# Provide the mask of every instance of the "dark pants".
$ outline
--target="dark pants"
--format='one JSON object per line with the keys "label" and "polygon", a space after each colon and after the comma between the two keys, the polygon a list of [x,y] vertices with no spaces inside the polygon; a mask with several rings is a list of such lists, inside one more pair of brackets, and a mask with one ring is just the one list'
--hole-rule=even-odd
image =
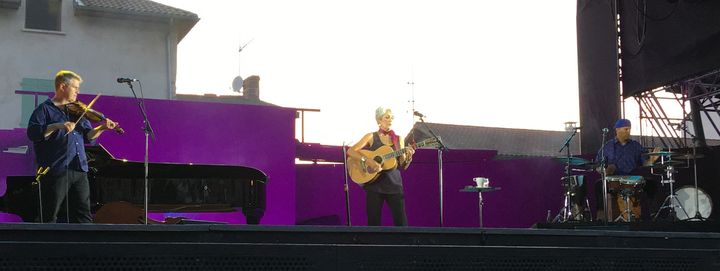
{"label": "dark pants", "polygon": [[[596,206],[596,210],[601,211],[599,210],[604,210],[605,205],[604,207],[603,188],[603,184],[602,179],[599,179],[595,181],[594,188],[595,200]],[[608,200],[612,200],[612,195],[608,195]]]}
{"label": "dark pants", "polygon": [[[66,209],[60,207],[65,207],[66,194],[69,201],[69,211],[67,219],[73,223],[91,223],[92,219],[90,209],[90,194],[89,183],[86,172],[71,170],[65,171],[67,172],[51,176],[46,176],[41,179],[42,192],[43,220],[44,223],[56,223],[60,211],[65,216]],[[39,216],[37,221],[40,222]]]}
{"label": "dark pants", "polygon": [[366,206],[368,222],[369,226],[381,226],[381,214],[383,203],[386,200],[390,208],[395,226],[407,226],[407,218],[405,213],[404,198],[404,194],[384,194],[368,191],[366,191]]}

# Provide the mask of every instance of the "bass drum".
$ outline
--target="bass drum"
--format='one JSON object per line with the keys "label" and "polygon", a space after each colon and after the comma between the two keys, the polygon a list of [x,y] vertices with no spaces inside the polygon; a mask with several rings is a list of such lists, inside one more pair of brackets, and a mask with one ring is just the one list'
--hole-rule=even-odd
{"label": "bass drum", "polygon": [[701,216],[706,219],[712,214],[712,200],[708,194],[702,189],[698,187],[697,192],[698,202],[696,202],[696,191],[694,186],[683,186],[675,191],[678,200],[686,212],[679,210],[676,211],[676,217],[681,220],[687,220],[695,217],[698,208]]}

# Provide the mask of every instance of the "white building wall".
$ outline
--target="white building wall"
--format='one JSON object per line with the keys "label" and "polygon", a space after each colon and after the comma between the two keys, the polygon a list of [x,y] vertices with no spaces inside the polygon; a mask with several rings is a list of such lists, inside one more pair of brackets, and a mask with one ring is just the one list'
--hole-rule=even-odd
{"label": "white building wall", "polygon": [[[53,33],[25,30],[25,5],[24,0],[19,9],[0,9],[0,129],[25,127],[27,123],[21,123],[21,95],[15,94],[15,90],[21,89],[20,83],[23,78],[52,79],[57,71],[63,69],[72,70],[80,74],[84,80],[81,89],[81,93],[123,96],[133,96],[127,85],[116,83],[116,77],[129,77],[141,79],[145,98],[171,99],[174,92],[176,48],[176,33],[170,23],[99,17],[76,16],[71,1],[63,1],[61,15],[61,33]],[[102,103],[101,97],[97,104]]]}

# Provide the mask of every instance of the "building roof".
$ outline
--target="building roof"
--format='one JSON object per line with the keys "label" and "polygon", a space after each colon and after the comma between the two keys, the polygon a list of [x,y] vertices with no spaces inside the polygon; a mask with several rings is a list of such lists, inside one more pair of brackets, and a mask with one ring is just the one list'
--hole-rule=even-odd
{"label": "building roof", "polygon": [[141,19],[155,21],[160,21],[173,19],[178,30],[178,43],[199,20],[197,14],[177,8],[169,6],[148,0],[73,0],[76,14],[92,16],[106,16],[127,19]]}
{"label": "building roof", "polygon": [[239,95],[223,95],[207,94],[203,95],[183,94],[176,94],[176,99],[179,100],[191,101],[212,102],[234,104],[247,104],[254,105],[273,106],[277,106],[277,105],[270,103],[262,101],[263,100],[249,98],[245,96]]}
{"label": "building roof", "polygon": [[[563,131],[533,130],[528,129],[506,128],[459,125],[433,123],[425,123],[417,122],[406,138],[412,138],[414,133],[417,142],[433,136],[428,131],[428,127],[440,138],[447,148],[454,149],[497,150],[499,159],[527,156],[540,156],[549,157],[566,156],[566,150],[559,152],[570,133]],[[640,137],[634,135],[630,137],[641,143],[644,147],[651,148],[657,146],[664,148],[662,138],[647,136]],[[593,154],[598,150],[581,150],[579,133],[570,142],[571,155]],[[707,140],[708,146],[715,146],[720,145],[720,140]],[[606,140],[610,139],[615,134],[611,133]]]}
{"label": "building roof", "polygon": [[[474,126],[432,123],[425,123],[417,122],[406,138],[413,138],[413,133],[416,141],[422,140],[432,136],[428,131],[428,127],[437,135],[448,149],[498,150],[498,156],[561,156],[566,154],[566,150],[559,152],[570,133],[563,131],[553,131]],[[570,148],[572,156],[580,154],[579,134],[570,141]]]}

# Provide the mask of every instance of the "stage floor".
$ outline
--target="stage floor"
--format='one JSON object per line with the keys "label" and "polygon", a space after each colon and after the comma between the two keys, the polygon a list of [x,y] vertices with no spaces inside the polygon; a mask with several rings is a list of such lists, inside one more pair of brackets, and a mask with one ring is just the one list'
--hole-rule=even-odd
{"label": "stage floor", "polygon": [[707,231],[680,231],[676,228],[662,228],[674,225],[656,225],[655,229],[644,228],[649,226],[618,224],[608,226],[568,224],[539,225],[531,229],[429,228],[306,226],[202,225],[116,225],[20,224],[0,224],[0,268],[7,270],[17,269],[90,270],[104,269],[141,270],[414,270],[697,270],[718,270],[720,263],[720,233],[708,230],[718,226],[714,223],[697,223],[689,227],[708,229]]}

